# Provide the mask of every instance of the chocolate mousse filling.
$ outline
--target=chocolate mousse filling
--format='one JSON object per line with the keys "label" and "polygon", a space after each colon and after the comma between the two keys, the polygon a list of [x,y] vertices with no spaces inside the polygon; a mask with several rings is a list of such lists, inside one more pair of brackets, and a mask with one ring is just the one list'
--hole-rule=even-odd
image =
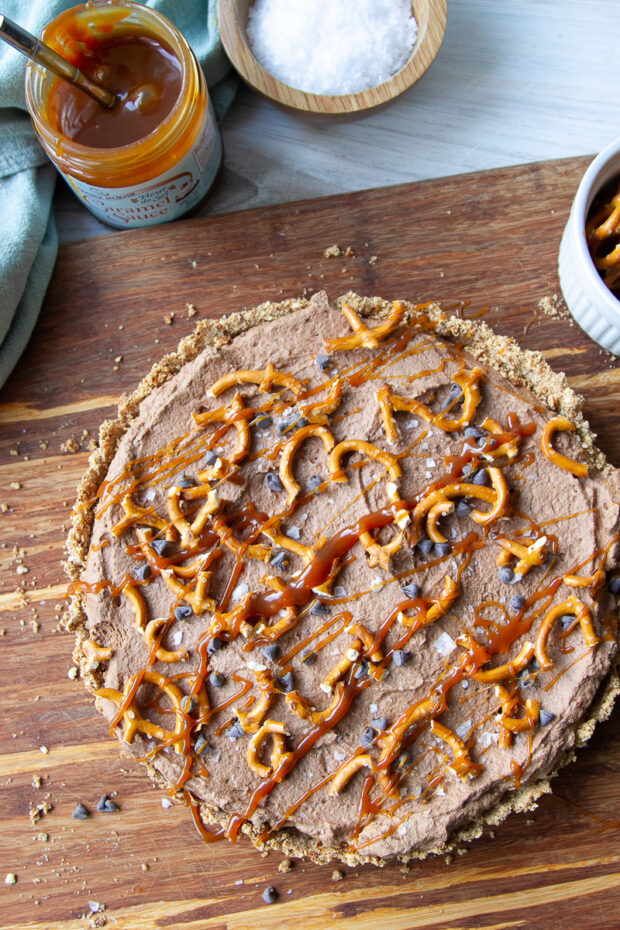
{"label": "chocolate mousse filling", "polygon": [[616,604],[610,586],[618,550],[620,480],[594,445],[577,396],[537,353],[525,352],[484,325],[445,315],[439,307],[346,296],[333,308],[323,293],[203,323],[121,403],[117,419],[105,423],[78,494],[68,546],[72,596],[69,627],[77,632],[76,659],[112,731],[171,795],[189,805],[198,830],[210,841],[247,834],[256,845],[319,859],[381,862],[438,852],[536,801],[551,776],[609,711],[615,694]]}

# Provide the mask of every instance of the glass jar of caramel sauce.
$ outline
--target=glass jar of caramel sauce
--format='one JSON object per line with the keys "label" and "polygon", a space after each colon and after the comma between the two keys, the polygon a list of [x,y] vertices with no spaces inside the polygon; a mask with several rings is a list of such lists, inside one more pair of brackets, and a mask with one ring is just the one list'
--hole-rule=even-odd
{"label": "glass jar of caramel sauce", "polygon": [[221,138],[201,68],[186,40],[163,15],[132,0],[93,0],[64,12],[46,26],[40,38],[92,78],[116,93],[118,103],[108,110],[78,89],[30,62],[26,74],[26,97],[37,135],[51,160],[86,207],[103,222],[118,228],[142,227],[170,221],[197,209],[205,199],[220,167],[222,152]]}

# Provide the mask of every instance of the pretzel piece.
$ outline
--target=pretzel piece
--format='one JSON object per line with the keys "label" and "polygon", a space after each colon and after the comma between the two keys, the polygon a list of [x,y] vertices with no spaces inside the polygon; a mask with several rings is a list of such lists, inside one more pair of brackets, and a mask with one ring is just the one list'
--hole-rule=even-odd
{"label": "pretzel piece", "polygon": [[[181,707],[181,702],[184,696],[178,687],[159,673],[152,670],[148,670],[143,673],[142,682],[154,684],[167,695],[173,705],[176,717],[174,732],[145,719],[137,709],[135,699],[124,712],[122,720],[124,725],[123,740],[129,744],[133,743],[137,732],[142,732],[149,736],[157,738],[173,746],[176,753],[183,754],[185,750],[185,744],[182,738],[174,738],[183,736],[185,729],[185,716]],[[134,675],[127,680],[123,693],[113,688],[105,688],[95,691],[95,696],[113,701],[118,707],[124,702],[134,683]]]}
{"label": "pretzel piece", "polygon": [[232,427],[236,429],[238,437],[237,448],[227,458],[230,463],[237,463],[243,460],[250,449],[251,437],[249,423],[254,414],[254,409],[246,407],[239,393],[236,393],[230,403],[213,411],[192,414],[194,420],[198,426],[204,426],[219,422],[226,425],[223,435]]}
{"label": "pretzel piece", "polygon": [[292,468],[292,461],[298,449],[307,438],[316,437],[322,440],[326,453],[328,457],[334,448],[334,440],[332,435],[323,425],[310,425],[299,428],[285,444],[282,450],[279,468],[279,472],[281,480],[288,492],[287,507],[292,504],[300,490],[300,486],[293,477]]}
{"label": "pretzel piece", "polygon": [[274,695],[272,689],[272,676],[269,670],[266,669],[256,673],[257,679],[260,690],[260,695],[252,706],[251,710],[246,712],[234,707],[233,710],[244,732],[249,733],[254,733],[258,732],[266,715],[272,704]]}
{"label": "pretzel piece", "polygon": [[196,615],[201,615],[206,610],[215,610],[215,600],[206,596],[212,573],[207,571],[201,571],[197,572],[195,588],[193,592],[188,585],[184,585],[177,577],[173,568],[162,570],[161,576],[169,589],[176,597],[185,601],[190,605]]}
{"label": "pretzel piece", "polygon": [[88,660],[97,662],[108,661],[112,658],[114,651],[113,649],[107,647],[103,647],[92,639],[86,639],[81,643],[81,647]]}
{"label": "pretzel piece", "polygon": [[541,448],[546,457],[554,464],[578,477],[584,478],[588,476],[588,467],[585,463],[580,463],[560,453],[553,448],[552,442],[554,434],[559,431],[575,431],[575,427],[573,423],[565,417],[560,416],[553,418],[547,422],[541,434]]}
{"label": "pretzel piece", "polygon": [[339,795],[354,775],[364,767],[368,768],[373,773],[375,768],[372,758],[369,754],[363,754],[352,757],[334,774],[327,794],[331,797]]}
{"label": "pretzel piece", "polygon": [[571,595],[567,600],[549,610],[543,619],[538,632],[535,650],[536,658],[542,669],[547,670],[552,668],[555,664],[550,660],[547,650],[549,636],[554,624],[563,615],[574,615],[578,621],[587,647],[594,648],[600,641],[594,630],[589,609],[577,598]]}
{"label": "pretzel piece", "polygon": [[[150,651],[154,646],[157,638],[162,632],[168,622],[168,618],[164,617],[158,617],[148,622],[144,630],[144,639]],[[160,646],[155,654],[157,659],[165,663],[172,663],[182,661],[188,658],[188,654],[185,649],[174,651],[170,651]]]}
{"label": "pretzel piece", "polygon": [[319,401],[307,404],[299,405],[300,413],[308,420],[310,424],[329,426],[329,415],[333,414],[340,405],[344,381],[338,377],[333,383],[326,398]]}
{"label": "pretzel piece", "polygon": [[[282,723],[271,720],[266,720],[248,742],[246,758],[249,766],[255,774],[262,778],[268,778],[278,767],[285,758],[292,755],[286,751],[285,737],[288,733]],[[267,766],[260,762],[258,755],[263,742],[271,735],[273,739],[273,745],[270,759],[271,765]]]}
{"label": "pretzel piece", "polygon": [[165,531],[169,529],[168,522],[156,514],[153,506],[147,507],[143,507],[135,503],[129,493],[121,501],[121,506],[125,512],[126,516],[115,524],[112,528],[113,535],[117,538],[121,536],[129,529],[137,523]]}
{"label": "pretzel piece", "polygon": [[454,754],[454,760],[450,763],[449,768],[461,779],[471,779],[477,776],[482,769],[481,765],[472,761],[469,755],[468,749],[462,739],[448,727],[440,723],[437,719],[433,719],[430,724],[432,733],[448,745]]}
{"label": "pretzel piece", "polygon": [[531,661],[535,653],[535,646],[530,642],[525,642],[517,656],[509,662],[491,669],[474,673],[472,676],[476,681],[487,683],[497,683],[501,682],[507,678],[513,678],[520,672],[524,670]]}
{"label": "pretzel piece", "polygon": [[531,568],[544,564],[546,558],[545,547],[548,541],[546,536],[542,536],[527,546],[517,541],[504,537],[497,537],[496,541],[502,550],[495,562],[501,566],[506,565],[511,556],[515,556],[518,560],[513,572],[521,578],[527,574]]}
{"label": "pretzel piece", "polygon": [[347,319],[353,331],[353,334],[330,340],[327,344],[328,353],[339,350],[350,350],[358,348],[377,348],[383,340],[395,330],[403,318],[405,307],[400,301],[394,301],[391,309],[386,319],[382,322],[373,327],[368,327],[359,317],[351,305],[344,303],[341,308],[343,314]]}
{"label": "pretzel piece", "polygon": [[296,397],[303,391],[303,385],[290,374],[276,370],[270,362],[264,370],[239,370],[226,374],[212,385],[209,391],[212,397],[217,397],[230,387],[248,383],[259,384],[259,393],[265,393],[274,385],[283,388],[288,388]]}
{"label": "pretzel piece", "polygon": [[[489,452],[485,451],[485,455],[490,455],[494,459],[505,455],[511,460],[515,458],[519,451],[520,436],[516,436],[512,439],[503,443],[495,449]],[[501,434],[505,432],[501,425],[491,418],[487,417],[481,424],[482,428],[496,435]]]}
{"label": "pretzel piece", "polygon": [[463,409],[459,418],[449,418],[443,411],[431,418],[433,424],[446,432],[455,432],[463,429],[473,421],[481,397],[478,383],[485,373],[476,366],[470,373],[459,372],[451,379],[461,387],[463,394]]}

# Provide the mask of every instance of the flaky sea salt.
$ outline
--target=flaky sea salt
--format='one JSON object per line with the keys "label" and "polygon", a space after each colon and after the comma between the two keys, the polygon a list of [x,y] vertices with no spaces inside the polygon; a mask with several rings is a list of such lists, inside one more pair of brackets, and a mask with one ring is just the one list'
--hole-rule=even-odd
{"label": "flaky sea salt", "polygon": [[402,68],[410,58],[417,36],[417,23],[413,17],[410,0],[256,0],[250,10],[247,32],[253,52],[260,64],[276,78],[289,85],[303,91],[321,94],[339,95],[359,92],[383,83]]}
{"label": "flaky sea salt", "polygon": [[455,648],[456,644],[450,635],[444,631],[433,643],[434,648],[444,657],[450,654]]}

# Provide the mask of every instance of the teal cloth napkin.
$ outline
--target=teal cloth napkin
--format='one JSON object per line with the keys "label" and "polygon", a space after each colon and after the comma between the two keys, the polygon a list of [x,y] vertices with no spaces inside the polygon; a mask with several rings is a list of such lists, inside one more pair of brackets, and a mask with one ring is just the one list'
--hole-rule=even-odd
{"label": "teal cloth napkin", "polygon": [[[36,139],[26,107],[24,93],[25,57],[0,41],[0,198],[0,221],[2,229],[0,240],[0,388],[21,356],[34,327],[57,255],[57,236],[52,210],[52,198],[57,174]],[[216,112],[221,118],[232,100],[236,87],[236,79],[224,77],[230,66],[220,42],[216,0],[148,0],[147,5],[156,9],[169,18],[187,38],[204,69]],[[77,0],[34,0],[28,4],[20,0],[2,0],[2,13],[37,36],[46,24],[64,10],[76,5]]]}

